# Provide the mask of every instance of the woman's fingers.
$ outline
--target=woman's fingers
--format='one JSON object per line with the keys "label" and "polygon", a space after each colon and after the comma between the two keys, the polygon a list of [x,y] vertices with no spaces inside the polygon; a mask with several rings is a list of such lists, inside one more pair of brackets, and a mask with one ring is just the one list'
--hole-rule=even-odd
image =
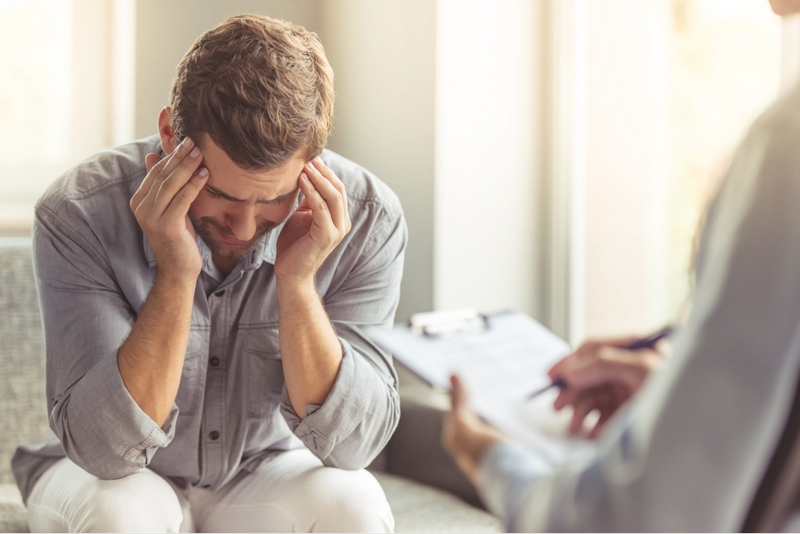
{"label": "woman's fingers", "polygon": [[576,351],[560,360],[549,370],[548,374],[552,381],[560,379],[569,383],[570,379],[569,374],[575,371],[581,370],[600,358],[611,349],[618,349],[622,351],[638,338],[630,336],[626,337],[596,340],[590,340],[583,343]]}
{"label": "woman's fingers", "polygon": [[468,393],[461,379],[456,375],[451,375],[451,403],[453,411],[457,414],[462,414],[469,410],[469,406]]}
{"label": "woman's fingers", "polygon": [[599,410],[599,416],[597,421],[587,437],[590,439],[595,439],[605,424],[616,411],[612,406],[605,406]]}
{"label": "woman's fingers", "polygon": [[569,430],[570,434],[577,434],[583,426],[584,419],[596,408],[596,399],[594,395],[587,394],[575,403],[573,415],[569,425]]}
{"label": "woman's fingers", "polygon": [[569,364],[564,362],[573,355],[570,355],[560,360],[553,366],[549,369],[548,373],[548,377],[553,381],[562,378],[564,371],[564,367]]}
{"label": "woman's fingers", "polygon": [[563,367],[560,377],[571,387],[579,389],[587,389],[603,385],[622,384],[632,390],[636,390],[652,368],[660,361],[660,357],[654,359],[650,351],[629,351],[605,345],[598,353],[596,357],[588,359],[574,365]]}
{"label": "woman's fingers", "polygon": [[624,373],[626,372],[625,365],[617,361],[606,359],[602,357],[598,357],[590,361],[587,361],[584,365],[576,366],[565,373],[565,379],[572,387],[584,389],[618,381],[622,379]]}
{"label": "woman's fingers", "polygon": [[567,381],[566,376],[570,370],[596,358],[598,352],[602,346],[602,343],[597,341],[587,341],[582,344],[575,352],[563,358],[558,362],[549,370],[548,374],[552,381],[559,379]]}
{"label": "woman's fingers", "polygon": [[561,389],[557,397],[554,402],[554,409],[559,411],[565,407],[574,403],[577,398],[578,392],[573,388],[566,387],[568,388]]}

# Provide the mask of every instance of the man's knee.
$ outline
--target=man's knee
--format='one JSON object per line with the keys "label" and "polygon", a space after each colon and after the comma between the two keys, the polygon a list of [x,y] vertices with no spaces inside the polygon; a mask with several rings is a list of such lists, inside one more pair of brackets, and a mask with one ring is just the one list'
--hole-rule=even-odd
{"label": "man's knee", "polygon": [[150,532],[178,532],[183,518],[180,502],[172,487],[164,480],[154,473],[142,470],[120,479],[112,480],[97,480],[87,488],[74,517],[74,532],[127,532],[131,531]]}
{"label": "man's knee", "polygon": [[312,494],[316,496],[314,504],[317,509],[317,520],[316,529],[320,531],[383,532],[390,532],[395,527],[392,512],[382,488],[374,476],[365,470],[349,471],[332,468],[322,468],[315,473],[314,488]]}

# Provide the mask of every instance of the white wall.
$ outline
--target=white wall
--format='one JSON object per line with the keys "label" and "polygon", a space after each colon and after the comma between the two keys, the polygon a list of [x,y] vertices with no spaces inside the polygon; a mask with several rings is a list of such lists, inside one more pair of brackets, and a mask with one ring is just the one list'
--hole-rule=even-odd
{"label": "white wall", "polygon": [[106,0],[72,0],[74,1],[16,3],[1,8],[0,23],[0,48],[11,53],[1,56],[0,67],[5,78],[0,82],[0,194],[0,235],[29,236],[34,214],[33,206],[51,182],[69,168],[112,142],[111,84],[110,80],[115,50],[110,25],[116,6]]}
{"label": "white wall", "polygon": [[157,133],[157,116],[161,109],[168,104],[169,91],[176,67],[193,42],[204,32],[216,26],[230,16],[246,13],[256,13],[284,19],[303,26],[312,31],[317,31],[317,3],[313,0],[244,0],[228,1],[206,0],[136,0],[135,91],[135,134],[137,138]]}
{"label": "white wall", "polygon": [[440,309],[474,306],[485,311],[513,308],[542,317],[543,294],[537,283],[542,274],[541,255],[547,246],[542,234],[536,232],[542,214],[543,152],[540,148],[544,129],[542,109],[546,81],[543,75],[544,3],[527,0],[485,1],[439,0],[437,14],[435,240],[435,308]]}
{"label": "white wall", "polygon": [[590,336],[647,331],[666,319],[666,208],[668,204],[667,181],[667,120],[669,0],[605,0],[599,3],[587,1],[587,134],[585,238],[585,335]]}
{"label": "white wall", "polygon": [[406,258],[401,301],[397,316],[398,321],[406,321],[411,313],[430,310],[433,306],[434,148],[434,97],[436,1],[426,0],[322,0],[319,13],[320,35],[335,74],[336,100],[334,129],[329,141],[330,148],[366,167],[387,183],[398,195],[404,208],[409,230],[409,242]]}

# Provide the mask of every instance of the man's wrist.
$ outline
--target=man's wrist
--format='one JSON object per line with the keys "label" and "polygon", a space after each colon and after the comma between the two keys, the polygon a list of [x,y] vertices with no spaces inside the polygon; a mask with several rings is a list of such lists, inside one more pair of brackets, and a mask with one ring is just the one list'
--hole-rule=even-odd
{"label": "man's wrist", "polygon": [[312,296],[318,299],[317,287],[314,277],[294,279],[276,277],[276,284],[279,296],[283,295],[291,298],[304,297],[308,297]]}
{"label": "man's wrist", "polygon": [[166,289],[173,293],[181,294],[180,293],[195,295],[194,294],[196,288],[197,280],[187,277],[183,277],[171,276],[160,271],[157,271],[154,279],[153,288]]}

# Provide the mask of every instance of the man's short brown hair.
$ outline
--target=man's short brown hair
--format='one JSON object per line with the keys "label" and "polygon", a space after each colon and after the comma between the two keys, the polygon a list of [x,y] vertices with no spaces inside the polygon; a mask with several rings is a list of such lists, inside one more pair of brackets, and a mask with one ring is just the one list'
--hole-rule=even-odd
{"label": "man's short brown hair", "polygon": [[258,15],[238,15],[230,18],[198,38],[183,58],[177,69],[171,90],[172,128],[179,140],[189,136],[199,141],[205,132],[238,166],[249,169],[274,169],[287,161],[301,148],[307,161],[322,153],[333,122],[333,73],[317,35],[289,22]]}

